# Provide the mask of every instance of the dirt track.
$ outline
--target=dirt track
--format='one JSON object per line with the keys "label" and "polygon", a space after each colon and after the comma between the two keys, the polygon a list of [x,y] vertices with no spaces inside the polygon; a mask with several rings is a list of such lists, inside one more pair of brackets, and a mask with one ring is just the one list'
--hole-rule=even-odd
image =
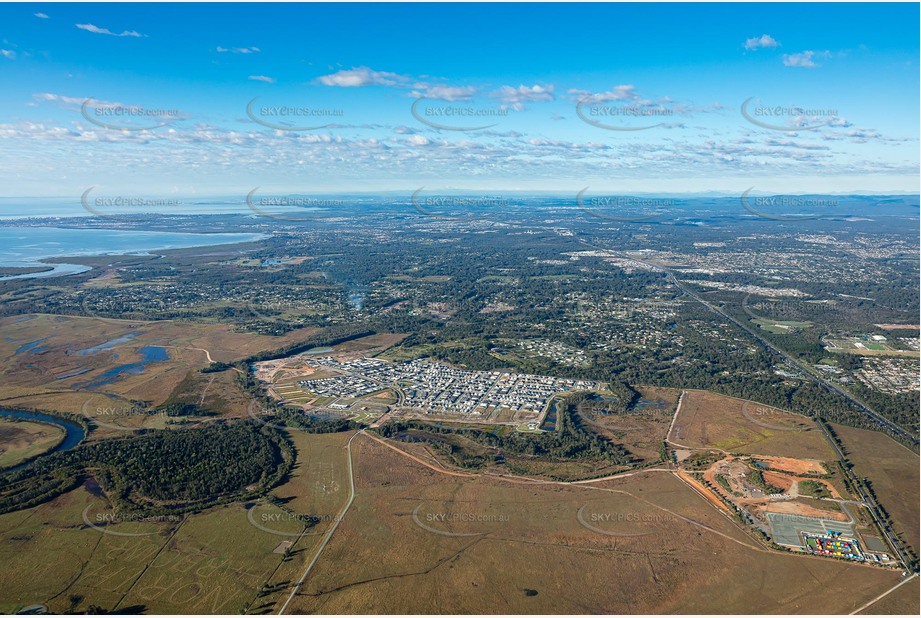
{"label": "dirt track", "polygon": [[768,512],[791,514],[840,521],[846,522],[850,520],[843,512],[824,511],[801,503],[791,502],[772,502],[767,505],[765,509]]}

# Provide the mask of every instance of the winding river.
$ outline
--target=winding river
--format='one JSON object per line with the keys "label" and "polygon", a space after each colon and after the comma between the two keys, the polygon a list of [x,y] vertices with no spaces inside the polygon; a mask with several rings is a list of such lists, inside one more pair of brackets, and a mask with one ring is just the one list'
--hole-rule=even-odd
{"label": "winding river", "polygon": [[[85,438],[86,432],[82,426],[72,421],[37,412],[11,410],[0,408],[0,417],[4,417],[41,422],[55,425],[65,430],[65,438],[54,448],[39,457],[55,452],[63,452],[74,448]],[[3,474],[22,469],[30,464],[32,460],[4,470]]]}

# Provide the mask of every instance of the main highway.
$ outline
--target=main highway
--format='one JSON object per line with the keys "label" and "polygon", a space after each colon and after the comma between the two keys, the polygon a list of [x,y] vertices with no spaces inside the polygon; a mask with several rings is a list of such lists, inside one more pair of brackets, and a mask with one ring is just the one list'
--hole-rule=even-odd
{"label": "main highway", "polygon": [[684,294],[702,304],[712,311],[746,331],[763,346],[783,359],[790,365],[795,367],[818,384],[844,397],[860,409],[876,423],[890,432],[906,439],[917,445],[919,441],[918,437],[898,425],[894,424],[838,385],[817,374],[811,369],[780,348],[776,346],[747,325],[708,302],[679,282],[673,273],[667,269],[651,264],[646,265],[661,270],[665,272],[670,282],[680,289]]}
{"label": "main highway", "polygon": [[[877,423],[891,432],[904,437],[918,445],[918,438],[909,432],[880,415],[861,401],[855,398],[838,386],[817,375],[804,365],[741,322],[714,305],[710,304],[678,281],[673,272],[658,265],[642,262],[648,266],[665,272],[670,282],[678,288],[682,293],[705,306],[710,310],[741,328],[767,349],[776,354],[807,376],[828,389],[840,394],[856,405]],[[907,568],[911,563],[908,555],[901,542],[881,519],[878,514],[879,506],[876,500],[866,489],[852,469],[847,466],[843,466],[845,473],[850,478],[881,532],[886,538],[890,547],[897,553],[903,565]],[[824,423],[817,423],[831,447],[842,462],[848,461],[834,436],[830,434]]]}

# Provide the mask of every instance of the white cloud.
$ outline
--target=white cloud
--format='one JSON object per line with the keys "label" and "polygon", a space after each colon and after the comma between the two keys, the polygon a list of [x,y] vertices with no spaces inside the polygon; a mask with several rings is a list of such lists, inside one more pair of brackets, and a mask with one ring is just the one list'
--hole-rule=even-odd
{"label": "white cloud", "polygon": [[[112,132],[75,122],[63,128],[39,123],[0,124],[0,145],[0,164],[4,169],[40,171],[46,178],[58,178],[79,163],[88,175],[112,168],[125,170],[126,183],[135,169],[138,183],[149,182],[148,175],[175,175],[178,168],[186,171],[191,186],[205,174],[220,178],[222,191],[248,190],[267,179],[299,177],[307,170],[340,186],[353,181],[383,180],[418,181],[420,174],[447,179],[475,177],[495,181],[568,177],[581,179],[577,189],[597,180],[609,179],[612,172],[619,173],[618,178],[639,180],[701,177],[702,173],[717,179],[731,173],[761,174],[768,166],[772,173],[808,177],[889,173],[917,176],[915,160],[886,162],[873,157],[848,156],[790,138],[749,139],[742,142],[714,139],[610,142],[518,137],[489,141],[464,139],[420,141],[416,135],[397,135],[392,139],[339,137],[327,134],[294,134],[270,131],[240,131],[200,125],[185,131]],[[143,148],[124,149],[123,144],[144,144]],[[85,156],[90,147],[94,156]]]}
{"label": "white cloud", "polygon": [[[87,97],[73,97],[51,93],[37,93],[33,95],[33,100],[39,102],[52,102],[61,103],[67,105],[76,105],[81,106],[89,100]],[[120,107],[121,103],[103,101],[94,99],[91,99],[92,104],[94,108],[107,107]]]}
{"label": "white cloud", "polygon": [[554,100],[554,85],[545,86],[535,85],[529,88],[523,84],[516,88],[511,86],[503,86],[492,93],[492,96],[499,99],[504,103],[517,110],[521,110],[525,102],[541,102]]}
{"label": "white cloud", "polygon": [[807,50],[800,53],[783,55],[783,64],[788,67],[815,68],[821,66],[814,61],[814,58],[828,58],[831,52],[825,51],[818,52],[810,50]]}
{"label": "white cloud", "polygon": [[347,70],[341,70],[335,73],[318,77],[315,82],[325,86],[350,87],[379,86],[406,89],[411,89],[406,93],[408,97],[448,101],[469,101],[479,90],[473,86],[454,86],[443,84],[433,84],[423,81],[415,80],[412,76],[383,71],[376,71],[364,65]]}
{"label": "white cloud", "polygon": [[257,53],[261,51],[258,47],[253,46],[247,47],[226,48],[219,46],[216,49],[217,52],[222,53],[227,53],[248,54]]}
{"label": "white cloud", "polygon": [[92,33],[101,34],[119,37],[134,37],[139,38],[145,36],[135,31],[124,31],[120,33],[115,33],[105,28],[101,28],[91,24],[75,24],[78,29],[84,30]]}
{"label": "white cloud", "polygon": [[[742,138],[732,131],[724,137],[710,133],[691,136],[673,130],[673,137],[626,140],[545,138],[509,132],[433,138],[428,130],[405,126],[370,127],[374,133],[289,132],[195,124],[183,130],[113,131],[97,128],[74,113],[66,122],[0,124],[0,169],[40,171],[44,178],[57,178],[88,159],[91,174],[110,168],[137,170],[138,180],[175,170],[222,179],[229,186],[252,179],[251,187],[265,182],[265,178],[301,177],[307,169],[332,183],[375,182],[381,179],[416,182],[420,176],[444,178],[521,179],[577,178],[589,180],[609,177],[613,171],[625,178],[689,178],[707,174],[714,178],[772,170],[771,174],[830,176],[888,172],[916,175],[917,149],[887,158],[834,146],[843,144],[888,143],[893,148],[908,148],[870,129],[848,129],[843,119],[816,132],[779,136],[753,130]],[[84,98],[44,92],[32,95],[37,105],[49,104],[78,109]],[[643,106],[632,86],[621,86],[601,94],[608,99]],[[402,94],[424,89],[414,79],[398,80]],[[523,97],[546,97],[539,89],[511,87]],[[106,105],[94,100],[93,107]],[[566,90],[554,93],[559,99]]]}
{"label": "white cloud", "polygon": [[414,90],[410,95],[416,98],[421,98],[434,99],[446,101],[463,101],[468,100],[476,93],[477,89],[471,86],[460,87],[456,86],[439,85],[439,84],[428,86],[430,85],[424,84],[415,84],[419,90]]}
{"label": "white cloud", "polygon": [[0,56],[2,56],[8,59],[15,59],[16,57],[16,52],[12,50],[2,49],[0,49]]}
{"label": "white cloud", "polygon": [[36,13],[35,12],[34,16],[41,19],[49,19],[49,17],[47,14],[40,12]]}
{"label": "white cloud", "polygon": [[619,85],[612,88],[610,91],[602,93],[594,93],[587,91],[575,89],[571,89],[567,92],[578,100],[588,99],[592,102],[636,100],[638,96],[633,85]]}
{"label": "white cloud", "polygon": [[259,75],[252,75],[247,78],[250,80],[257,81],[261,81],[267,83],[272,84],[276,83],[276,79],[267,76]]}
{"label": "white cloud", "polygon": [[320,84],[328,86],[345,87],[384,86],[403,86],[410,79],[405,76],[390,72],[375,71],[365,66],[346,70],[341,70],[333,74],[322,76],[317,79]]}
{"label": "white cloud", "polygon": [[764,34],[760,37],[756,37],[747,39],[744,45],[745,49],[752,50],[763,48],[774,48],[779,46],[779,44],[774,38],[767,34]]}
{"label": "white cloud", "polygon": [[71,97],[63,95],[48,93],[37,93],[33,95],[33,99],[42,102],[59,102],[67,104],[73,104],[82,105],[86,98]]}

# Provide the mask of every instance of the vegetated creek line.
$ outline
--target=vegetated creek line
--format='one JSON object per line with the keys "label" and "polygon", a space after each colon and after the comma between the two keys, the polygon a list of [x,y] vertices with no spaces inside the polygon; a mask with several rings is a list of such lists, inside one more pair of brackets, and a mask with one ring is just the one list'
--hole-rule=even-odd
{"label": "vegetated creek line", "polygon": [[[55,425],[65,430],[65,437],[57,446],[46,453],[67,451],[77,446],[85,437],[85,431],[83,427],[72,421],[41,413],[0,408],[0,417],[5,417],[17,419],[35,421]],[[3,471],[0,474],[5,474],[19,470],[29,465],[33,461],[28,461]]]}

